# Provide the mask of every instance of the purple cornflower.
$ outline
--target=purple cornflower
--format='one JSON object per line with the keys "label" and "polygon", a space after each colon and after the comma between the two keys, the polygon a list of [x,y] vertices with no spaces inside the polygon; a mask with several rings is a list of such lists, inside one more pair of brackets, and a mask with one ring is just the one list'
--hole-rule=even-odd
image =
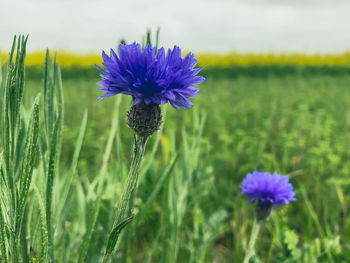
{"label": "purple cornflower", "polygon": [[247,196],[249,202],[254,202],[252,201],[258,200],[260,204],[264,204],[274,206],[278,206],[282,205],[287,204],[291,201],[296,200],[294,197],[295,195],[292,184],[289,183],[289,177],[285,176],[275,173],[271,175],[270,173],[266,172],[262,172],[254,171],[251,175],[249,172],[240,185],[241,193]]}
{"label": "purple cornflower", "polygon": [[166,53],[163,47],[158,50],[150,45],[147,45],[142,51],[140,44],[133,43],[129,45],[120,44],[118,50],[119,57],[111,48],[109,57],[104,51],[102,54],[104,69],[97,66],[101,73],[102,80],[97,83],[101,88],[98,89],[106,92],[97,100],[107,97],[115,95],[120,93],[133,96],[134,102],[134,106],[143,102],[147,105],[150,104],[164,104],[169,102],[177,111],[178,107],[187,109],[193,105],[187,98],[193,98],[198,90],[194,85],[202,82],[206,79],[201,76],[197,76],[201,68],[194,68],[197,62],[193,54],[189,52],[183,59],[181,56],[181,51],[179,47],[175,46]]}
{"label": "purple cornflower", "polygon": [[271,206],[278,206],[287,204],[291,201],[296,200],[294,197],[295,195],[292,184],[289,183],[289,178],[286,176],[280,175],[276,173],[272,174],[266,172],[262,172],[254,171],[251,175],[249,172],[243,180],[240,186],[241,190],[241,194],[247,195],[249,202],[258,201],[255,207],[255,212],[258,223],[259,222],[269,217],[271,210]]}

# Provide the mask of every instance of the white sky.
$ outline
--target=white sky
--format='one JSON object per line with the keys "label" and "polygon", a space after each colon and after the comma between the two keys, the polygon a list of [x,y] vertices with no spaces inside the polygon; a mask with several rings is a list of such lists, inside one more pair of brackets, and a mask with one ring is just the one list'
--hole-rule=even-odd
{"label": "white sky", "polygon": [[34,50],[48,48],[53,49],[66,49],[81,52],[99,52],[103,49],[114,47],[120,38],[124,38],[129,42],[140,41],[148,26],[154,30],[160,25],[161,29],[160,39],[162,44],[167,47],[177,44],[188,50],[202,51],[226,52],[231,50],[248,51],[291,51],[318,52],[340,52],[350,49],[350,1],[340,0],[199,0],[179,0],[175,1],[161,0],[50,0],[0,0],[0,49],[9,50],[13,35],[21,33],[30,35],[28,50]]}

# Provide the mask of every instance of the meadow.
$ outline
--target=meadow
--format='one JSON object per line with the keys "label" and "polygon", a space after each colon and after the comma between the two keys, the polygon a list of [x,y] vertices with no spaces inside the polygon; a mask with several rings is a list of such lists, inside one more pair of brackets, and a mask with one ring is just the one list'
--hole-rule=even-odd
{"label": "meadow", "polygon": [[[199,96],[193,99],[194,107],[190,110],[175,111],[172,107],[163,106],[164,122],[162,129],[150,138],[141,168],[135,204],[135,218],[123,231],[111,262],[242,262],[250,233],[254,209],[240,193],[239,185],[245,175],[257,169],[263,171],[276,171],[289,177],[295,188],[297,201],[280,209],[276,208],[261,230],[252,262],[347,262],[350,257],[350,221],[349,217],[350,179],[350,75],[341,70],[322,71],[284,71],[283,75],[270,69],[268,74],[253,74],[252,66],[244,73],[216,74],[220,69],[205,70],[207,80],[200,87]],[[12,173],[20,174],[21,155],[28,148],[34,159],[27,164],[34,170],[31,184],[26,193],[26,204],[21,211],[23,218],[20,258],[25,262],[46,262],[47,258],[60,262],[98,262],[102,256],[127,176],[132,152],[132,134],[126,124],[126,115],[132,101],[125,96],[116,96],[99,101],[96,83],[99,79],[99,72],[91,67],[80,69],[76,76],[65,74],[70,68],[62,69],[62,80],[58,65],[47,59],[45,67],[27,68],[24,85],[23,104],[18,111],[21,117],[18,128],[17,153],[12,158],[17,165]],[[8,262],[4,255],[12,255],[11,244],[11,215],[6,215],[7,192],[2,181],[2,199],[0,223],[5,230],[0,233],[2,262]],[[25,134],[38,134],[38,146],[31,148],[25,142]],[[0,160],[6,158],[0,151]],[[259,72],[267,70],[262,65]],[[5,147],[3,139],[0,148]],[[298,70],[301,65],[293,65]]]}

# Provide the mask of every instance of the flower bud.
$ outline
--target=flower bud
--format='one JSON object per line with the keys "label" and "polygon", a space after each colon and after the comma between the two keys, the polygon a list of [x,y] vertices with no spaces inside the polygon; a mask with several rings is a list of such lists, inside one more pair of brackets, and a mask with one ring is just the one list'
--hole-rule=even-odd
{"label": "flower bud", "polygon": [[133,106],[132,106],[127,116],[127,121],[128,125],[137,135],[146,137],[150,135],[159,130],[162,123],[162,119],[161,110],[158,104],[153,103],[147,104],[142,102],[138,104]]}
{"label": "flower bud", "polygon": [[270,216],[271,211],[271,207],[272,207],[271,203],[267,202],[261,203],[263,202],[258,202],[256,206],[255,207],[255,212],[256,218],[258,222],[262,221],[266,219]]}

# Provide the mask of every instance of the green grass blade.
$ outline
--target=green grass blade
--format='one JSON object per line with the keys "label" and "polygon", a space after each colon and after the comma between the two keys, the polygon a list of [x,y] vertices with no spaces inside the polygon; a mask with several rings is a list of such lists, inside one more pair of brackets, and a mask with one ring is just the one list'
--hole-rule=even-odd
{"label": "green grass blade", "polygon": [[158,27],[156,33],[156,46],[155,44],[156,51],[157,53],[159,46],[159,41],[160,27]]}
{"label": "green grass blade", "polygon": [[56,145],[60,120],[60,116],[56,121],[50,146],[50,151],[48,168],[47,172],[46,195],[46,219],[48,234],[49,253],[50,261],[53,262],[54,260],[54,253],[53,251],[54,247],[53,241],[54,243],[53,236],[53,231],[54,231],[52,223],[52,216],[53,194],[53,187],[54,183],[55,171],[57,151],[57,143]]}
{"label": "green grass blade", "polygon": [[44,202],[42,196],[40,192],[36,186],[33,187],[35,195],[35,196],[38,202],[39,216],[41,240],[40,245],[40,251],[39,262],[45,262],[47,261],[48,251],[48,233],[46,217],[46,212]]}
{"label": "green grass blade", "polygon": [[147,29],[146,38],[146,45],[152,45],[151,34],[151,29]]}
{"label": "green grass blade", "polygon": [[3,211],[2,206],[0,202],[0,241],[1,253],[1,257],[3,260],[3,262],[8,262],[7,258],[6,240],[5,232],[7,228],[6,227],[4,223],[4,221],[3,214],[2,209]]}
{"label": "green grass blade", "polygon": [[[54,65],[55,71],[55,76],[54,76],[56,87],[57,85],[58,99],[58,104],[57,102],[58,112],[63,116],[64,110],[64,97],[62,81],[61,70],[57,62],[56,61],[56,56]],[[62,122],[63,120],[63,118],[62,117]]]}
{"label": "green grass blade", "polygon": [[17,40],[17,36],[15,35],[13,39],[13,41],[11,49],[8,60],[9,61],[11,62],[13,60],[13,56],[16,46]]}
{"label": "green grass blade", "polygon": [[70,188],[72,183],[73,177],[76,171],[77,166],[80,153],[86,129],[88,116],[88,111],[86,110],[84,114],[79,133],[78,137],[76,141],[75,148],[71,164],[70,169],[65,178],[64,181],[61,192],[57,211],[58,211],[57,215],[59,219],[60,218],[67,199]]}
{"label": "green grass blade", "polygon": [[83,239],[83,242],[80,249],[79,257],[78,262],[81,263],[85,262],[85,258],[87,254],[88,249],[91,242],[92,233],[93,233],[98,215],[100,207],[100,200],[98,196],[94,202],[92,207],[89,210],[87,229]]}
{"label": "green grass blade", "polygon": [[[305,188],[302,185],[301,190],[301,192],[307,208],[310,215],[314,222],[319,235],[323,239],[325,238],[325,234],[322,228],[319,220],[317,215],[314,210],[311,203],[308,198],[306,192]],[[329,262],[334,262],[333,256],[330,250],[326,246],[326,252]]]}
{"label": "green grass blade", "polygon": [[[12,141],[10,123],[10,119],[9,114],[10,110],[10,106],[9,81],[12,77],[10,66],[11,60],[8,61],[6,68],[7,73],[5,82],[3,87],[4,89],[3,99],[2,120],[3,124],[1,128],[3,137],[2,139],[3,143],[4,167],[5,165],[6,182],[10,190],[12,198],[12,203],[14,209],[15,207],[15,192],[14,177],[11,173],[11,160],[10,162],[11,157]],[[12,49],[10,54],[10,58],[12,58],[12,53],[15,51]],[[14,41],[13,48],[14,48],[15,43]]]}
{"label": "green grass blade", "polygon": [[15,102],[14,113],[14,118],[13,123],[15,126],[15,132],[16,132],[15,136],[17,137],[17,133],[19,132],[19,125],[20,117],[19,115],[23,97],[24,85],[24,81],[25,75],[24,77],[25,67],[26,45],[28,39],[28,35],[27,37],[21,36],[19,39],[19,45],[18,56],[16,59],[16,73],[14,81]]}
{"label": "green grass blade", "polygon": [[140,218],[144,218],[143,217],[147,212],[150,208],[152,204],[156,198],[165,182],[168,177],[172,172],[176,163],[178,156],[176,153],[161,175],[156,185],[146,201],[145,202],[143,206],[142,206],[138,215],[136,215]]}
{"label": "green grass blade", "polygon": [[111,130],[106,144],[102,160],[102,164],[98,174],[92,183],[93,188],[97,187],[97,192],[96,190],[97,195],[100,195],[102,190],[102,186],[104,182],[106,174],[107,174],[107,167],[108,163],[112,150],[114,140],[117,130],[118,125],[119,109],[120,104],[121,100],[121,96],[117,96],[115,100],[115,104],[114,109],[112,116]]}
{"label": "green grass blade", "polygon": [[152,258],[154,253],[156,250],[157,246],[159,242],[159,238],[163,229],[161,228],[160,228],[157,234],[152,242],[151,251],[149,252],[146,260],[145,263],[150,263],[152,262]]}
{"label": "green grass blade", "polygon": [[54,90],[53,76],[51,65],[51,61],[49,53],[49,50],[47,50],[45,59],[44,76],[44,117],[46,130],[47,140],[49,142],[53,141],[51,139],[55,123],[55,111]]}
{"label": "green grass blade", "polygon": [[[57,141],[57,154],[56,158],[58,163],[60,158],[62,145],[63,136],[64,116],[64,97],[63,90],[61,73],[60,68],[56,60],[56,56],[55,54],[54,65],[53,63],[54,69],[53,75],[54,80],[53,89],[57,86],[57,110],[58,114],[61,118],[60,119],[59,127],[57,135],[58,136]],[[59,166],[57,162],[57,169],[59,169]],[[55,112],[53,112],[52,115],[55,116]],[[54,98],[54,93],[52,98],[53,100]]]}
{"label": "green grass blade", "polygon": [[[4,96],[4,84],[5,82],[3,78],[4,73],[5,69],[3,68],[1,62],[0,65],[0,109],[3,110]],[[0,119],[0,127],[3,127],[3,119],[1,114]],[[2,129],[0,129],[0,138],[2,138]],[[1,141],[0,143],[0,147],[2,145]],[[0,57],[0,62],[1,60],[1,55]]]}
{"label": "green grass blade", "polygon": [[38,104],[39,98],[38,96],[35,100],[28,127],[27,136],[25,146],[21,171],[19,195],[19,197],[16,215],[17,215],[16,228],[16,233],[18,234],[20,230],[23,216],[27,199],[28,193],[30,187],[34,165],[34,161],[36,156],[37,142],[39,130],[39,108]]}

